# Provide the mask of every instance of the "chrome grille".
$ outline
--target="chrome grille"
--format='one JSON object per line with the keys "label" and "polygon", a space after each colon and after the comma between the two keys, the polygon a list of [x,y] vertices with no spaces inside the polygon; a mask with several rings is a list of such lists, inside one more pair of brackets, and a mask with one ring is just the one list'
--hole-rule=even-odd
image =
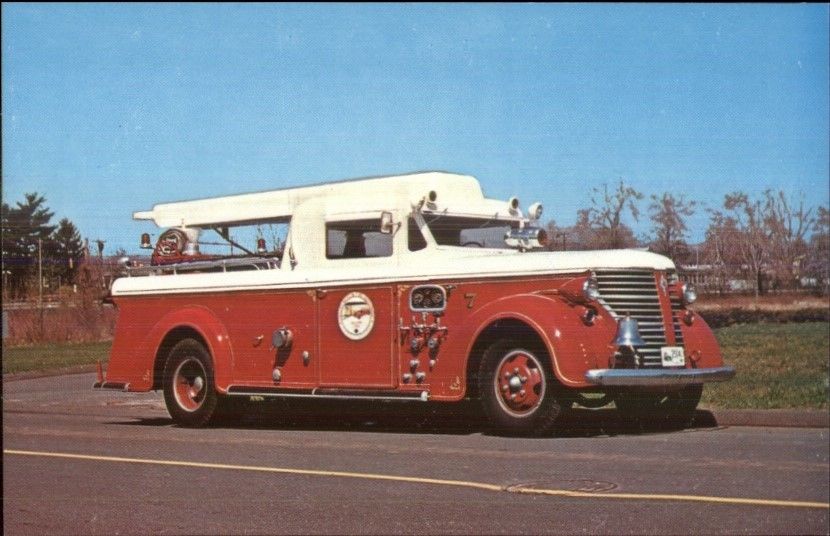
{"label": "chrome grille", "polygon": [[[638,353],[642,356],[642,366],[647,368],[662,367],[661,348],[667,343],[654,272],[650,270],[595,270],[600,296],[599,301],[616,320],[628,314],[637,320],[640,334],[646,343],[645,347],[638,349]],[[675,334],[679,333],[678,320],[673,310]],[[683,345],[680,339],[677,345]]]}
{"label": "chrome grille", "polygon": [[685,346],[682,331],[680,325],[681,320],[682,302],[681,298],[673,296],[671,298],[672,320],[672,324],[675,337],[675,346]]}

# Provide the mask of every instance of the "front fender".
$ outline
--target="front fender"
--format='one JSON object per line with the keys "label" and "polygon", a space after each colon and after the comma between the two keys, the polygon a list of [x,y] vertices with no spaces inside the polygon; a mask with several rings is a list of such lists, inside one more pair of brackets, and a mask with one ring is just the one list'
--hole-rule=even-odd
{"label": "front fender", "polygon": [[694,368],[716,368],[724,365],[722,354],[718,343],[713,332],[703,318],[698,314],[693,312],[691,326],[681,320],[680,325],[684,340],[687,356],[692,361]]}
{"label": "front fender", "polygon": [[564,385],[571,387],[584,387],[589,385],[584,377],[586,371],[599,366],[607,366],[609,356],[614,352],[612,341],[616,332],[616,323],[603,308],[596,308],[597,314],[592,325],[586,325],[580,318],[586,307],[567,302],[558,297],[535,294],[522,294],[499,299],[487,304],[466,319],[462,331],[470,335],[463,340],[469,341],[465,355],[470,356],[475,343],[485,330],[497,321],[509,319],[521,321],[535,331],[545,346],[550,356],[552,369],[557,379]]}

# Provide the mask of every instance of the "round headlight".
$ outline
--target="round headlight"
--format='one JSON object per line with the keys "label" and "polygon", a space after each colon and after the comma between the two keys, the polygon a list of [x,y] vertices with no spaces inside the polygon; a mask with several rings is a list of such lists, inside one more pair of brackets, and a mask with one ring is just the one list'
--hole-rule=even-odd
{"label": "round headlight", "polygon": [[593,274],[584,281],[582,289],[584,298],[588,301],[594,301],[598,299],[600,295],[598,287],[598,283],[595,276]]}
{"label": "round headlight", "polygon": [[696,291],[693,285],[687,283],[683,285],[682,289],[683,299],[685,305],[691,305],[696,301],[697,297]]}

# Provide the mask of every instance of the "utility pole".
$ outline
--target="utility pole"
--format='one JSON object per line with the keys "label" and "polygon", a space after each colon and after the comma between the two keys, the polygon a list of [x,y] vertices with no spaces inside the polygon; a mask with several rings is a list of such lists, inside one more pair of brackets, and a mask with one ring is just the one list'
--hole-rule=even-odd
{"label": "utility pole", "polygon": [[101,288],[103,289],[107,288],[104,271],[103,253],[105,242],[106,240],[96,239],[99,261],[99,267],[101,282]]}
{"label": "utility pole", "polygon": [[38,286],[39,290],[38,297],[39,324],[41,335],[43,332],[43,288],[42,265],[42,239],[38,238]]}
{"label": "utility pole", "polygon": [[562,250],[565,251],[567,250],[567,234],[568,233],[562,232],[555,234],[555,238],[562,238]]}

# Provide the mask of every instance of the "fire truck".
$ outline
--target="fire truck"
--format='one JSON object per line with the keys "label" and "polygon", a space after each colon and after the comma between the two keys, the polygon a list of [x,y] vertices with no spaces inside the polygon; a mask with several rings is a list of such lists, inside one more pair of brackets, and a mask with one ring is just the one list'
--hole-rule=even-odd
{"label": "fire truck", "polygon": [[106,378],[100,369],[95,387],[137,392],[160,389],[172,419],[181,426],[201,427],[239,407],[238,400],[301,397],[449,403],[475,398],[494,429],[507,434],[535,435],[550,432],[563,412],[575,406],[600,407],[611,404],[631,418],[690,418],[698,404],[704,383],[731,379],[735,369],[724,365],[717,341],[704,320],[689,307],[696,299],[694,288],[679,279],[672,260],[643,250],[549,251],[539,202],[524,209],[516,197],[504,201],[485,197],[475,177],[445,172],[423,172],[404,175],[366,178],[224,197],[159,204],[133,216],[162,228],[155,242],[144,232],[141,246],[153,250],[149,264],[141,266],[125,258],[123,274],[114,281],[109,296],[119,312]]}

